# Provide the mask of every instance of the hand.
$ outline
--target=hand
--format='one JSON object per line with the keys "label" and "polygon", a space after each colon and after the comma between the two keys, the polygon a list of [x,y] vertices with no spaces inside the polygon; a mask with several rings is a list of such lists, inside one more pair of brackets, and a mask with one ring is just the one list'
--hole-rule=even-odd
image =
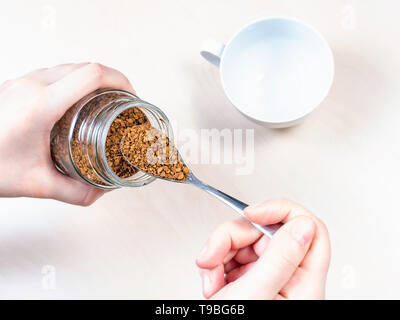
{"label": "hand", "polygon": [[323,223],[310,212],[298,204],[287,200],[270,200],[258,205],[245,208],[245,215],[250,221],[262,225],[274,224],[280,222],[285,223],[270,239],[262,234],[248,222],[244,219],[233,220],[220,226],[212,235],[197,261],[203,281],[203,293],[206,298],[229,299],[325,299],[325,283],[330,260],[330,244],[327,230]]}
{"label": "hand", "polygon": [[83,63],[79,64],[66,64],[47,69],[36,70],[20,78],[7,81],[0,86],[0,197],[24,197],[50,198],[78,205],[88,205],[92,203],[102,195],[104,191],[72,179],[58,172],[54,166],[50,154],[50,132],[56,121],[61,118],[65,111],[81,98],[97,89],[109,87],[127,90],[133,92],[131,85],[125,76],[119,72],[96,63]]}

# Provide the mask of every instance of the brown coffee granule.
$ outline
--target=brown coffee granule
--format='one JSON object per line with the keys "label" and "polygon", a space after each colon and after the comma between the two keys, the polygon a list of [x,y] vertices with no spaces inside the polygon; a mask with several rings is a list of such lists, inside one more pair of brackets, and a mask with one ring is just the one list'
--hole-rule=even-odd
{"label": "brown coffee granule", "polygon": [[143,171],[158,177],[180,181],[186,181],[190,170],[187,168],[173,143],[169,139],[167,135],[156,129],[151,127],[149,123],[131,127],[126,129],[121,145],[121,151],[129,161],[139,169]]}
{"label": "brown coffee granule", "polygon": [[125,160],[121,152],[120,144],[126,130],[129,128],[147,123],[148,119],[140,109],[136,108],[131,108],[120,113],[110,126],[107,136],[105,147],[105,151],[108,164],[115,174],[121,178],[127,178],[135,174],[138,170]]}

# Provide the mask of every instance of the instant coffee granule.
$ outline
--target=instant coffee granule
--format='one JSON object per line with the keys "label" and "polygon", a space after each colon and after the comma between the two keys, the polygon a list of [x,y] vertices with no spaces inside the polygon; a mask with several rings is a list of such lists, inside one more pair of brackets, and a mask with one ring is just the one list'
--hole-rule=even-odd
{"label": "instant coffee granule", "polygon": [[144,125],[134,126],[125,130],[125,134],[122,140],[121,147],[121,151],[129,161],[139,169],[143,171],[158,177],[180,181],[186,181],[189,173],[189,170],[183,161],[174,145],[169,139],[167,135],[156,129],[151,127],[149,123],[145,123]]}
{"label": "instant coffee granule", "polygon": [[137,108],[130,108],[118,115],[111,125],[108,132],[105,147],[105,151],[108,164],[115,174],[121,178],[127,178],[135,174],[138,170],[125,160],[121,151],[121,141],[125,132],[129,128],[134,127],[148,122],[148,120],[142,111]]}

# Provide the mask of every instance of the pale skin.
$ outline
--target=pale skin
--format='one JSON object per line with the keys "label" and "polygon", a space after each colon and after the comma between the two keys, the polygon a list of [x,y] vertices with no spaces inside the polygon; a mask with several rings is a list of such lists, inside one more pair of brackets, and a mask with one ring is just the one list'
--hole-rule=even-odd
{"label": "pale skin", "polygon": [[[325,295],[325,285],[330,257],[330,247],[328,233],[323,223],[305,208],[288,200],[270,200],[259,205],[246,208],[245,213],[249,220],[262,225],[273,224],[279,222],[285,223],[272,239],[268,239],[244,219],[240,219],[228,222],[218,228],[209,239],[205,248],[197,260],[203,280],[203,293],[206,298],[227,299],[323,299]],[[95,63],[80,63],[59,65],[51,68],[39,69],[19,78],[7,81],[0,86],[0,197],[28,197],[53,199],[77,205],[88,206],[104,194],[104,191],[72,179],[58,172],[53,163],[50,154],[50,133],[54,124],[73,104],[86,95],[100,88],[115,88],[134,92],[129,80],[117,70]]]}
{"label": "pale skin", "polygon": [[283,199],[268,201],[245,209],[245,215],[250,221],[263,225],[274,224],[282,221],[283,225],[271,239],[263,235],[243,218],[227,222],[216,229],[209,239],[204,249],[196,261],[202,277],[203,291],[204,298],[223,299],[272,299],[276,300],[289,299],[324,299],[326,279],[330,260],[330,244],[328,232],[324,224],[312,213],[297,203]]}
{"label": "pale skin", "polygon": [[0,86],[0,177],[0,197],[24,197],[49,198],[77,205],[87,206],[91,204],[102,195],[104,191],[72,179],[58,172],[54,166],[50,154],[50,133],[54,124],[66,111],[73,104],[86,95],[97,89],[110,87],[135,92],[127,78],[120,72],[97,63],[60,64],[51,68],[39,69],[19,78],[7,81]]}

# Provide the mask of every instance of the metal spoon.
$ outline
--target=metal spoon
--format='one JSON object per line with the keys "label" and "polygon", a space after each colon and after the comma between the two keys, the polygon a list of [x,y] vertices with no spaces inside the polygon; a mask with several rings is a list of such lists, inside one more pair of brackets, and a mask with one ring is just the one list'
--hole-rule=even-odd
{"label": "metal spoon", "polygon": [[[223,202],[229,206],[242,216],[242,217],[248,221],[256,228],[264,234],[270,238],[272,237],[282,224],[280,223],[272,225],[264,226],[259,225],[250,221],[246,218],[244,214],[244,210],[248,205],[241,201],[213,187],[209,185],[204,183],[197,178],[178,152],[180,158],[184,165],[188,168],[189,172],[186,180],[182,181],[167,178],[154,175],[144,170],[139,168],[133,163],[129,160],[127,156],[123,153],[122,148],[120,148],[123,156],[126,161],[139,170],[147,173],[157,178],[177,183],[190,184],[212,195]],[[121,144],[121,146],[123,142],[123,138]]]}
{"label": "metal spoon", "polygon": [[[217,189],[199,180],[193,173],[188,166],[189,172],[188,177],[183,183],[190,184],[199,188],[214,196],[232,208],[244,218],[249,221],[252,225],[264,234],[271,238],[273,235],[282,224],[277,224],[266,226],[262,226],[252,222],[247,219],[244,214],[244,210],[248,205],[245,203]],[[167,179],[165,180],[174,181]]]}

